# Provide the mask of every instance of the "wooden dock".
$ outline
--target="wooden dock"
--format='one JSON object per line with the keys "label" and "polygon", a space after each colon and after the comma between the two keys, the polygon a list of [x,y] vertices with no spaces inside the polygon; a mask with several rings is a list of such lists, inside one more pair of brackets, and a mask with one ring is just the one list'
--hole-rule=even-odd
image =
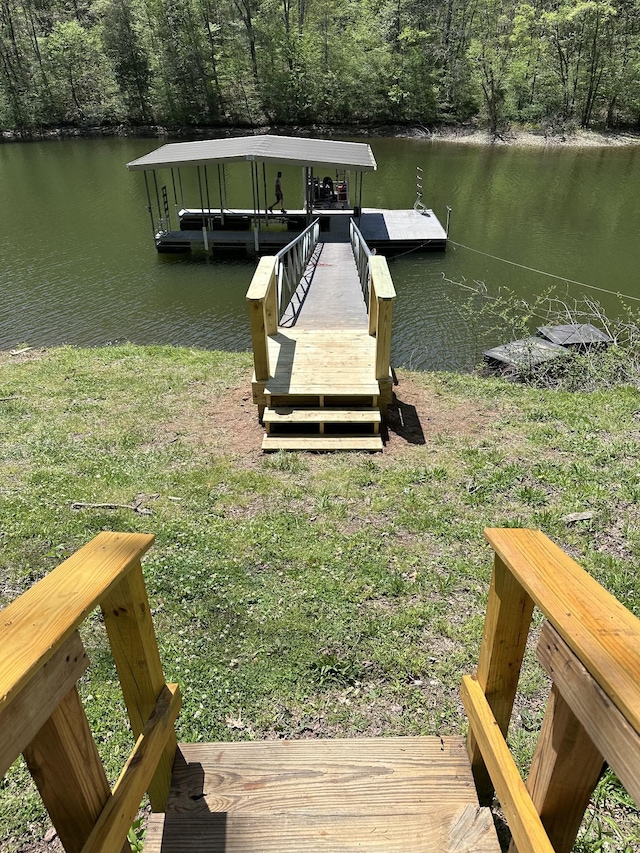
{"label": "wooden dock", "polygon": [[[235,250],[251,254],[262,249],[278,249],[287,245],[296,233],[302,232],[310,220],[306,211],[301,209],[289,210],[284,215],[278,212],[256,214],[250,210],[235,210],[222,215],[219,208],[180,210],[178,220],[180,228],[160,231],[156,235],[156,248],[162,253],[191,251],[193,247],[206,245],[209,250]],[[319,220],[324,243],[349,243],[349,220],[355,216],[364,239],[370,247],[388,254],[409,250],[442,251],[446,249],[447,234],[433,211],[399,210],[364,208],[357,216],[353,209],[337,210],[314,210],[310,216]]]}
{"label": "wooden dock", "polygon": [[303,264],[306,274],[289,305],[278,306],[278,265],[275,257],[262,258],[247,294],[251,319],[254,359],[253,398],[266,429],[262,450],[382,450],[381,421],[391,396],[392,382],[390,360],[392,302],[395,294],[385,257],[369,257],[364,290],[351,244],[323,243],[315,253],[312,269]]}

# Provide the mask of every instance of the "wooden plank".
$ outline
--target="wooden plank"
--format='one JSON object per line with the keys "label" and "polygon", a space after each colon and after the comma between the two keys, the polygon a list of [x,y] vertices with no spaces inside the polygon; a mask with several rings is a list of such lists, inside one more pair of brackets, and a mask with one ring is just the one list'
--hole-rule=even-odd
{"label": "wooden plank", "polygon": [[[556,853],[570,853],[594,788],[597,783],[603,767],[603,758],[580,723],[558,691],[558,686],[553,684],[526,787]],[[516,846],[512,844],[511,853],[518,853]]]}
{"label": "wooden plank", "polygon": [[381,420],[380,410],[375,408],[361,409],[342,409],[320,408],[316,409],[294,408],[278,408],[274,409],[266,409],[264,413],[264,422],[269,424],[274,423],[278,424],[301,423],[338,423],[379,424]]}
{"label": "wooden plank", "polygon": [[476,679],[470,676],[464,676],[461,688],[461,696],[469,721],[470,727],[479,746],[509,825],[518,853],[554,853],[539,816],[521,778],[496,720],[491,711],[482,688]]}
{"label": "wooden plank", "polygon": [[292,435],[282,436],[264,435],[262,445],[262,451],[290,450],[315,451],[348,450],[374,452],[383,450],[383,443],[380,435],[361,436],[327,435],[304,435],[296,436]]}
{"label": "wooden plank", "polygon": [[159,697],[155,708],[137,742],[101,814],[83,848],[82,853],[108,853],[119,850],[122,846],[140,805],[143,796],[155,772],[156,767],[164,752],[167,742],[173,734],[173,727],[181,706],[180,690],[177,684],[165,685]]}
{"label": "wooden plank", "polygon": [[538,658],[547,672],[599,751],[612,768],[636,802],[640,804],[640,736],[608,698],[601,688],[549,622],[545,622],[538,647]]}
{"label": "wooden plank", "polygon": [[[263,256],[259,261],[246,295],[247,301],[255,301],[259,302],[266,299],[268,292],[273,280],[276,260],[274,256]],[[246,234],[241,240],[246,240]]]}
{"label": "wooden plank", "polygon": [[292,811],[299,814],[378,815],[386,813],[392,804],[394,813],[420,815],[429,807],[478,805],[463,738],[438,736],[355,739],[230,742],[207,744],[180,744],[177,752],[171,792],[167,808],[171,812],[249,812],[262,815]]}
{"label": "wooden plank", "polygon": [[[511,574],[501,559],[496,555],[494,563],[478,664],[477,679],[502,733],[506,737],[510,720],[533,609],[533,601]],[[487,804],[491,799],[493,788],[485,769],[481,753],[474,739],[474,734],[470,732],[468,741],[469,753],[481,804]]]}
{"label": "wooden plank", "polygon": [[[324,395],[334,397],[365,397],[370,399],[378,396],[380,392],[376,382],[362,382],[357,384],[346,377],[340,381],[333,382],[329,380],[323,382],[318,379],[297,379],[293,376],[289,381],[274,379],[267,381],[265,388],[265,395],[279,396],[283,395],[314,396]],[[346,400],[344,404],[353,404],[353,401]]]}
{"label": "wooden plank", "polygon": [[575,562],[540,531],[513,529],[486,529],[485,534],[494,549],[563,638],[636,731],[640,733],[640,621]]}
{"label": "wooden plank", "polygon": [[12,702],[0,709],[0,777],[4,776],[9,767],[30,743],[61,701],[75,685],[88,666],[88,659],[77,630],[66,640],[49,660],[32,675]]}
{"label": "wooden plank", "polygon": [[59,648],[98,603],[100,599],[113,585],[117,583],[152,545],[155,537],[146,534],[102,532],[53,571],[3,610],[0,622],[0,707],[7,707],[34,674]]}
{"label": "wooden plank", "polygon": [[378,305],[378,325],[376,335],[376,353],[375,378],[384,380],[388,379],[390,368],[391,340],[392,334],[392,311],[393,303],[389,300],[379,300]]}
{"label": "wooden plank", "polygon": [[388,265],[387,259],[382,255],[373,255],[370,259],[370,266],[372,278],[374,282],[375,292],[378,300],[391,300],[396,298],[396,292]]}
{"label": "wooden plank", "polygon": [[[141,735],[156,706],[157,700],[166,686],[141,567],[139,562],[134,568],[101,602],[105,625],[135,738]],[[165,750],[149,788],[149,797],[154,811],[162,811],[166,804],[176,746],[175,734],[167,739]]]}
{"label": "wooden plank", "polygon": [[60,703],[24,752],[25,759],[66,853],[80,853],[85,842],[110,795],[110,789],[76,689],[74,687]]}
{"label": "wooden plank", "polygon": [[254,362],[254,374],[256,381],[263,382],[269,378],[269,352],[268,339],[266,333],[263,302],[258,301],[250,301],[248,304],[249,316]]}
{"label": "wooden plank", "polygon": [[353,853],[364,850],[373,853],[498,853],[500,849],[489,810],[470,805],[465,807],[432,808],[419,815],[391,814],[384,812],[377,815],[363,816],[324,815],[217,813],[190,815],[154,815],[150,819],[145,840],[145,853],[183,853],[187,838],[189,853],[246,853],[253,850],[262,853],[298,853],[302,850],[314,851],[321,850],[325,853]]}

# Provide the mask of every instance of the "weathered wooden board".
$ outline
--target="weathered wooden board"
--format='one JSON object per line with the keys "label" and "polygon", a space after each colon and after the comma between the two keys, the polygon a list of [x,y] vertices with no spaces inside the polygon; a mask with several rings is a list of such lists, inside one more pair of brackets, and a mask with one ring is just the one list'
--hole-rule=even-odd
{"label": "weathered wooden board", "polygon": [[483,356],[487,361],[525,368],[529,368],[569,352],[566,348],[541,338],[532,336],[484,351]]}
{"label": "weathered wooden board", "polygon": [[490,810],[469,805],[465,807],[452,806],[425,808],[423,815],[382,814],[365,816],[279,814],[269,815],[211,813],[207,815],[152,815],[145,840],[145,853],[184,853],[186,839],[189,853],[297,853],[301,851],[331,853],[352,853],[366,851],[373,853],[500,853]]}
{"label": "weathered wooden board", "polygon": [[271,811],[324,812],[335,814],[376,814],[389,811],[388,804],[393,803],[395,812],[420,813],[426,805],[478,804],[464,743],[461,737],[390,738],[368,739],[301,740],[203,744],[180,744],[176,757],[167,811],[242,811],[248,808],[255,813],[267,813]]}
{"label": "weathered wooden board", "polygon": [[598,328],[589,323],[581,324],[569,324],[554,326],[548,326],[538,327],[538,333],[553,343],[563,346],[580,346],[582,347],[596,345],[608,344],[612,342],[612,338]]}

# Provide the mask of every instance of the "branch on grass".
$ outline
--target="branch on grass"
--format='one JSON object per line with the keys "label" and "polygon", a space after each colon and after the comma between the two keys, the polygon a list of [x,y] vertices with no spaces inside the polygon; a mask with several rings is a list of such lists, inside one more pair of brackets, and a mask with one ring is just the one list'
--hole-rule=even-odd
{"label": "branch on grass", "polygon": [[109,510],[126,509],[134,511],[138,514],[147,516],[152,514],[152,510],[143,505],[147,500],[156,499],[158,495],[150,495],[138,494],[131,504],[107,503],[95,503],[73,502],[70,507],[73,510],[90,509],[98,509]]}

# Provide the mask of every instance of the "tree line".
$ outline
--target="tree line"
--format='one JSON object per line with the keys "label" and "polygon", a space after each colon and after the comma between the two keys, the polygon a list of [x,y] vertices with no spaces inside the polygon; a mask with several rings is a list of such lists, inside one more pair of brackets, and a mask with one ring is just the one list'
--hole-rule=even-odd
{"label": "tree line", "polygon": [[403,123],[428,125],[463,122],[481,117],[493,133],[512,122],[565,130],[573,126],[640,126],[640,0],[272,0],[0,0],[0,128],[26,131],[41,127],[107,125],[224,126]]}

